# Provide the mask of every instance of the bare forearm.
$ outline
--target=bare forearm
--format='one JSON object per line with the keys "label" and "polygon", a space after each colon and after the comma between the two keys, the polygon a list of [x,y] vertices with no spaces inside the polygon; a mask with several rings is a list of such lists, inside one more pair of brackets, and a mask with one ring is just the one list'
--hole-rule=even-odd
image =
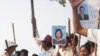
{"label": "bare forearm", "polygon": [[87,29],[85,29],[81,26],[78,16],[77,12],[77,8],[73,8],[73,19],[74,17],[73,21],[74,27],[75,32],[76,32],[82,35],[87,36]]}
{"label": "bare forearm", "polygon": [[81,24],[80,26],[80,22],[78,18],[77,12],[77,8],[73,8],[73,18],[74,28],[75,32],[78,32],[78,30],[82,29]]}

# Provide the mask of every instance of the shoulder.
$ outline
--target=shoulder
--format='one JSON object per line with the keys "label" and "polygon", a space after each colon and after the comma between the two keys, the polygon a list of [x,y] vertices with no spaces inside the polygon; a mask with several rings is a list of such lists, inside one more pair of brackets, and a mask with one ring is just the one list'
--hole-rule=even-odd
{"label": "shoulder", "polygon": [[86,17],[88,17],[88,15],[86,14],[83,15]]}
{"label": "shoulder", "polygon": [[88,29],[88,36],[87,34],[88,40],[95,42],[96,44],[97,42],[99,37],[100,31],[100,29]]}

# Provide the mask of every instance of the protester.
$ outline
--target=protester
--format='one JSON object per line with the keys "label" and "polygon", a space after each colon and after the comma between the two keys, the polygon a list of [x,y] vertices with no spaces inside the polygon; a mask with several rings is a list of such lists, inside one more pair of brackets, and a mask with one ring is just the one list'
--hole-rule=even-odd
{"label": "protester", "polygon": [[91,48],[87,45],[82,45],[80,48],[80,56],[89,56],[91,52]]}
{"label": "protester", "polygon": [[5,51],[6,51],[3,56],[13,56],[14,54],[13,53],[15,50],[17,46],[17,44],[13,43],[15,42],[9,41],[7,42],[8,46],[9,47],[6,47]]}
{"label": "protester", "polygon": [[37,54],[33,54],[32,56],[39,56]]}
{"label": "protester", "polygon": [[59,48],[56,52],[55,50],[54,56],[73,56],[73,54],[71,46],[71,39],[68,35],[66,38],[66,45],[63,45],[60,47]]}
{"label": "protester", "polygon": [[[73,12],[73,16],[74,20],[73,18],[74,28],[75,32],[76,32],[82,35],[87,37],[88,39],[89,40],[94,42],[97,43],[98,47],[97,48],[97,56],[99,56],[100,50],[99,46],[100,48],[100,43],[99,45],[100,41],[100,35],[99,37],[100,32],[100,29],[87,29],[82,27],[78,18],[77,10],[78,6],[85,0],[69,0],[71,4]],[[99,14],[99,18],[98,19],[100,20],[100,11]],[[99,22],[100,22],[100,21],[99,21]]]}
{"label": "protester", "polygon": [[95,56],[96,50],[96,44],[93,42],[89,41],[85,43],[86,46],[87,44],[89,48],[90,46],[91,52],[91,56]]}
{"label": "protester", "polygon": [[20,56],[28,56],[28,50],[24,49],[23,48],[20,52]]}
{"label": "protester", "polygon": [[20,51],[16,51],[15,54],[16,52],[16,56],[20,56]]}
{"label": "protester", "polygon": [[70,35],[71,39],[71,45],[73,53],[74,56],[78,56],[79,55],[77,51],[78,51],[77,47],[78,43],[78,36],[73,33]]}
{"label": "protester", "polygon": [[[46,38],[45,36],[44,40],[39,41],[36,37],[35,40],[36,41],[40,48],[39,56],[40,55],[45,55],[52,56],[54,50],[52,46],[53,46],[52,43],[52,37],[50,35],[46,35]],[[40,42],[40,43],[39,44],[39,42]]]}

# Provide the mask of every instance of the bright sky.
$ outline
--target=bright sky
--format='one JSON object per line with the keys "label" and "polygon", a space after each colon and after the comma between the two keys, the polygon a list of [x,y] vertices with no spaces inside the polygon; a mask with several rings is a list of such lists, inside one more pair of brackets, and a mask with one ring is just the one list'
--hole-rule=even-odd
{"label": "bright sky", "polygon": [[[31,15],[31,7],[30,0],[0,0],[0,54],[5,48],[5,39],[7,39],[9,41],[13,41],[12,23],[13,21],[15,25],[15,29],[16,39],[18,45],[17,50],[20,50],[24,48],[29,50],[29,56],[30,56],[34,53],[39,51],[37,51],[38,49],[38,48],[36,44],[33,40],[32,33]],[[72,14],[71,8],[69,2],[67,2],[66,7],[61,6],[61,5],[54,1],[44,0],[36,0],[34,1],[35,5],[35,16],[37,21],[37,25],[40,37],[43,38],[46,36],[44,35],[50,34],[51,36],[52,32],[51,34],[52,28],[51,30],[52,25],[64,25],[66,26],[66,30],[68,33],[68,17],[72,18],[71,19],[71,32],[73,32],[72,16],[71,12]],[[83,38],[81,44],[82,42],[82,44],[86,42],[86,38]]]}

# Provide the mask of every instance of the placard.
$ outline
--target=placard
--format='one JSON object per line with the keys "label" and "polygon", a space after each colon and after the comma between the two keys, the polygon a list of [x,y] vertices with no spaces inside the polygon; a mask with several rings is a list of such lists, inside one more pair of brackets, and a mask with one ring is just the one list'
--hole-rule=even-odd
{"label": "placard", "polygon": [[66,27],[64,26],[52,26],[52,37],[53,35],[52,41],[53,39],[52,43],[55,45],[65,45],[66,43]]}
{"label": "placard", "polygon": [[[94,29],[97,28],[98,24],[97,19],[98,21],[98,11],[99,11],[98,7],[99,6],[95,7],[89,3],[89,0],[85,0],[80,6],[79,4],[78,11],[78,19],[80,19],[80,24],[81,22],[82,27],[86,28],[90,28]],[[90,2],[95,5],[97,5],[93,3],[93,1]]]}

